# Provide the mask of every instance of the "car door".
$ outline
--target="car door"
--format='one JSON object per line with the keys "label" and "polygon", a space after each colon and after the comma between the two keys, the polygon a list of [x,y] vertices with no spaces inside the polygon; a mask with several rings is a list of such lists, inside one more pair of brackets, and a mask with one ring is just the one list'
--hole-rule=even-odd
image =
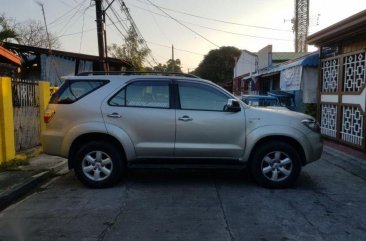
{"label": "car door", "polygon": [[237,112],[228,112],[223,110],[228,101],[232,97],[220,88],[214,85],[200,82],[178,81],[176,86],[178,107],[176,114],[176,131],[175,154],[178,157],[218,158],[238,158],[242,155],[245,144],[245,118],[243,108]]}
{"label": "car door", "polygon": [[163,157],[173,157],[174,153],[175,129],[175,111],[172,107],[170,93],[171,85],[171,81],[167,80],[136,80],[126,86],[119,91],[112,97],[103,104],[102,109],[103,115],[106,123],[116,126],[124,131],[131,139],[135,148],[136,154],[138,158]]}

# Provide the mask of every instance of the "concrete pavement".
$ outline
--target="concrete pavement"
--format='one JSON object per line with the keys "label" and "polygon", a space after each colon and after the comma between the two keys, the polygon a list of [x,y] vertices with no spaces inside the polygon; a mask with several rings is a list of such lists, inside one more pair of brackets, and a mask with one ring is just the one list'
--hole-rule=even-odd
{"label": "concrete pavement", "polygon": [[27,161],[27,165],[19,166],[11,170],[7,171],[0,172],[0,210],[2,210],[11,204],[15,202],[26,195],[30,193],[38,186],[46,181],[55,174],[59,173],[63,173],[67,172],[67,160],[63,158],[41,154],[41,155],[31,158]]}
{"label": "concrete pavement", "polygon": [[[100,241],[117,240],[159,241],[166,240],[213,240],[224,241],[253,240],[363,240],[366,235],[365,223],[366,203],[366,181],[364,177],[363,159],[355,159],[347,153],[343,154],[327,145],[324,154],[320,160],[305,167],[297,184],[294,188],[275,190],[260,188],[240,172],[214,172],[210,170],[189,171],[139,170],[130,171],[124,181],[112,188],[104,189],[88,189],[81,184],[72,173],[59,177],[22,201],[0,212],[0,240],[96,240]],[[360,163],[358,172],[354,167]]]}
{"label": "concrete pavement", "polygon": [[[16,170],[0,172],[0,211],[9,205],[25,195],[32,192],[32,190],[47,180],[51,175],[65,173],[67,172],[67,160],[59,157],[46,155],[47,154],[41,154],[41,155],[28,159],[28,165],[19,166]],[[366,180],[366,154],[360,151],[355,150],[351,148],[328,141],[325,141],[324,150],[324,156],[327,161],[357,176]]]}

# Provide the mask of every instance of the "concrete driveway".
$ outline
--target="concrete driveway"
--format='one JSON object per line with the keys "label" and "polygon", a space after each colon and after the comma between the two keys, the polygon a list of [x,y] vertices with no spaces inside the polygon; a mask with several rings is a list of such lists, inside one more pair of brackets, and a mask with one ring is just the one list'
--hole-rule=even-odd
{"label": "concrete driveway", "polygon": [[157,170],[134,170],[116,187],[100,190],[92,190],[81,185],[71,172],[54,180],[34,194],[0,213],[0,241],[15,240],[88,240],[162,241],[167,240],[195,241],[282,240],[366,240],[366,181],[364,177],[348,171],[334,164],[334,156],[325,153],[322,159],[305,167],[295,188],[280,190],[271,190],[258,187],[245,175],[240,171],[184,170],[179,171]]}

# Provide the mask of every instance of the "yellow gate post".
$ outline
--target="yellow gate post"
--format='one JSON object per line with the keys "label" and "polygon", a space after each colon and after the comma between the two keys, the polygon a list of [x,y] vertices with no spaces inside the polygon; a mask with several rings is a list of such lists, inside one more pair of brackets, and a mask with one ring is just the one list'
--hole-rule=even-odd
{"label": "yellow gate post", "polygon": [[38,83],[39,93],[39,97],[40,115],[40,127],[41,132],[45,130],[45,124],[43,119],[44,115],[44,113],[50,100],[51,95],[50,92],[50,83],[45,81],[39,81]]}
{"label": "yellow gate post", "polygon": [[11,79],[8,77],[0,77],[0,163],[4,163],[11,160],[15,158],[15,146],[14,127],[13,104],[12,100],[12,96]]}

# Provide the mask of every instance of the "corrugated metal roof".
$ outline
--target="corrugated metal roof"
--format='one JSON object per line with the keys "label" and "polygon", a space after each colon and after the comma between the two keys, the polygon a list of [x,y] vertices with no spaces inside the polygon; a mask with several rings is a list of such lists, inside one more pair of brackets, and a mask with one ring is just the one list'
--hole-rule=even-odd
{"label": "corrugated metal roof", "polygon": [[256,76],[279,72],[285,69],[286,69],[297,66],[310,66],[314,67],[318,66],[319,62],[319,52],[317,51],[312,53],[307,53],[307,55],[302,57],[291,60],[288,61],[275,66],[271,66],[263,70],[259,71],[259,72]]}
{"label": "corrugated metal roof", "polygon": [[285,61],[298,58],[308,54],[309,53],[305,53],[287,52],[272,52],[272,61]]}

